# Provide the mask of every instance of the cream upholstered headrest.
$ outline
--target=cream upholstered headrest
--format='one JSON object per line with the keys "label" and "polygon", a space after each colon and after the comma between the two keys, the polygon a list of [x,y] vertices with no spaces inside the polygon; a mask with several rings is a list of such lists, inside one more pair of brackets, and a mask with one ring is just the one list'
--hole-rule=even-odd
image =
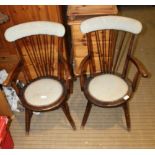
{"label": "cream upholstered headrest", "polygon": [[85,34],[86,33],[92,32],[92,31],[108,29],[113,29],[125,31],[130,32],[136,34],[140,33],[142,29],[142,24],[137,20],[131,18],[119,16],[99,16],[101,17],[96,17],[88,19],[82,22],[80,28],[81,28],[81,32]]}
{"label": "cream upholstered headrest", "polygon": [[5,35],[6,40],[10,42],[17,40],[24,37],[34,35],[41,34],[54,35],[60,37],[64,36],[65,32],[65,29],[63,25],[59,23],[46,21],[34,21],[32,22],[28,22],[16,25],[11,27],[6,30],[4,35]]}

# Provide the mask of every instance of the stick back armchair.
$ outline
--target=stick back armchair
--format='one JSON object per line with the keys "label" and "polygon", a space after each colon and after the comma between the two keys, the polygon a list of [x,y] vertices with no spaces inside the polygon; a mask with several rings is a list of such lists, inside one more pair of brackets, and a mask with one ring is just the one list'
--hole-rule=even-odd
{"label": "stick back armchair", "polygon": [[[117,16],[101,16],[88,19],[82,22],[80,27],[82,32],[86,37],[87,44],[88,50],[88,54],[83,60],[80,65],[80,77],[81,89],[88,101],[81,125],[81,128],[84,128],[91,110],[93,104],[94,105],[99,107],[108,108],[116,107],[120,106],[123,107],[125,114],[127,129],[130,130],[130,118],[129,113],[128,102],[135,91],[137,84],[137,82],[140,76],[144,77],[148,77],[147,71],[139,60],[133,56],[133,46],[135,42],[135,37],[141,32],[142,28],[142,24],[137,20],[125,17]],[[137,68],[132,79],[128,79],[128,75],[130,63],[132,63]],[[98,64],[97,66],[96,60],[98,60]],[[90,74],[87,73],[89,69]]]}
{"label": "stick back armchair", "polygon": [[54,110],[60,107],[62,108],[71,125],[74,130],[76,128],[75,124],[71,116],[67,101],[70,95],[70,79],[71,81],[70,70],[67,62],[64,57],[63,42],[63,37],[65,33],[65,29],[63,25],[59,23],[44,21],[34,21],[32,22],[22,23],[9,28],[5,32],[5,37],[7,41],[11,42],[15,42],[15,46],[16,46],[19,58],[19,61],[12,71],[9,75],[7,79],[4,83],[4,85],[12,85],[14,88],[16,85],[16,81],[20,72],[22,72],[24,75],[26,83],[24,89],[21,90],[19,94],[23,105],[25,108],[25,118],[26,132],[29,133],[30,129],[30,124],[33,111],[37,112],[41,112],[45,111]]}

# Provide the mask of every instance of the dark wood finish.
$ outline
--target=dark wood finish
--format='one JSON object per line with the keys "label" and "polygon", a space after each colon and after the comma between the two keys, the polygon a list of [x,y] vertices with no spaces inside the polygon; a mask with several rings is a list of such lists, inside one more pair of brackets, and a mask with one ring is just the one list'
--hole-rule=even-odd
{"label": "dark wood finish", "polygon": [[[122,106],[124,110],[126,121],[127,127],[129,131],[131,129],[130,120],[129,111],[127,103],[133,94],[137,85],[137,82],[141,76],[143,77],[147,77],[148,75],[147,70],[145,69],[140,61],[132,56],[133,50],[133,45],[135,41],[135,35],[131,33],[123,31],[113,30],[98,30],[100,31],[95,31],[87,33],[86,34],[88,55],[83,59],[80,65],[80,76],[81,90],[83,90],[84,94],[87,98],[88,102],[82,122],[81,126],[82,128],[84,127],[89,116],[90,111],[91,107],[90,105],[92,104],[103,108],[110,108],[115,107]],[[104,74],[111,74],[116,75],[123,79],[127,84],[128,86],[128,90],[127,94],[129,98],[126,100],[122,98],[118,100],[111,102],[106,102],[100,101],[95,98],[90,94],[88,90],[88,86],[90,81],[97,76]],[[128,75],[129,63],[133,63],[137,69],[135,73],[134,78],[129,80]],[[85,71],[89,69],[90,70],[90,74],[89,74]],[[98,65],[96,62],[96,56],[98,59]]]}
{"label": "dark wood finish", "polygon": [[132,56],[130,56],[129,60],[130,58],[130,62],[131,60],[133,64],[137,67],[138,71],[141,75],[141,76],[146,77],[148,77],[148,75],[147,71],[142,63],[136,58]]}
{"label": "dark wood finish", "polygon": [[[4,84],[9,85],[14,86],[13,84],[17,79],[20,72],[23,72],[25,80],[25,87],[21,90],[19,90],[20,98],[22,102],[22,103],[26,110],[25,113],[25,122],[26,132],[29,133],[30,129],[30,125],[32,114],[33,111],[37,111],[41,112],[45,111],[54,110],[58,108],[62,107],[65,114],[71,125],[74,130],[76,129],[75,124],[70,114],[69,108],[67,104],[67,101],[70,95],[70,88],[71,90],[70,83],[71,79],[70,70],[67,62],[65,58],[64,57],[64,52],[67,50],[63,50],[64,46],[62,37],[53,36],[49,35],[38,35],[40,34],[36,35],[29,36],[16,40],[15,43],[20,61],[17,64],[13,70],[8,77],[8,78]],[[46,79],[44,78],[48,78],[56,80],[62,85],[63,91],[62,95],[61,96],[58,100],[53,103],[49,104],[45,106],[35,106],[28,102],[24,95],[27,87],[37,80],[42,79]]]}
{"label": "dark wood finish", "polygon": [[70,112],[69,108],[68,103],[64,103],[62,106],[62,109],[67,118],[71,125],[74,130],[76,130],[76,127],[74,122],[70,114]]}
{"label": "dark wood finish", "polygon": [[30,128],[31,119],[33,114],[33,112],[31,110],[25,109],[25,124],[26,134],[29,134]]}
{"label": "dark wood finish", "polygon": [[91,110],[92,106],[93,105],[89,102],[88,101],[86,108],[83,119],[81,125],[81,129],[84,129],[84,127],[86,123]]}
{"label": "dark wood finish", "polygon": [[124,113],[125,115],[126,123],[128,131],[130,131],[131,127],[130,119],[130,115],[129,110],[128,103],[124,103],[123,106]]}
{"label": "dark wood finish", "polygon": [[133,80],[133,84],[132,85],[133,91],[135,91],[137,86],[138,81],[140,78],[140,76],[144,77],[148,77],[148,75],[147,71],[144,66],[137,58],[133,57],[130,56],[129,60],[138,68]]}

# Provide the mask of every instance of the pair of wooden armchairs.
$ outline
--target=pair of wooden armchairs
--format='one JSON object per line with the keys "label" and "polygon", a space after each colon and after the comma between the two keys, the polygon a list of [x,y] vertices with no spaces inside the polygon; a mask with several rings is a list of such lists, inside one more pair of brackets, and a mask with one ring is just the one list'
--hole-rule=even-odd
{"label": "pair of wooden armchairs", "polygon": [[[136,88],[137,82],[140,76],[147,77],[147,72],[139,60],[132,56],[133,46],[136,34],[141,33],[142,26],[140,22],[134,19],[118,16],[104,16],[100,17],[97,17],[86,20],[81,23],[81,31],[86,37],[88,50],[88,54],[81,63],[80,68],[80,77],[81,89],[88,101],[82,122],[81,127],[84,127],[87,121],[92,105],[108,108],[122,106],[124,110],[128,129],[130,129],[130,120],[128,106],[128,102]],[[63,37],[65,33],[65,29],[63,25],[59,23],[43,21],[34,21],[20,24],[9,28],[6,30],[5,35],[6,40],[10,42],[15,42],[19,57],[19,61],[10,74],[4,84],[6,86],[11,85],[17,90],[16,85],[16,81],[20,72],[23,72],[26,83],[25,87],[18,93],[25,109],[25,118],[26,132],[29,134],[31,118],[34,112],[40,112],[54,110],[61,107],[74,130],[77,129],[71,115],[67,101],[71,93],[71,88],[72,78],[70,74],[70,67],[64,57],[66,56],[65,50],[63,50]],[[137,71],[132,81],[129,80],[127,75],[130,61],[136,66]],[[96,59],[98,59],[98,67],[96,67]]]}

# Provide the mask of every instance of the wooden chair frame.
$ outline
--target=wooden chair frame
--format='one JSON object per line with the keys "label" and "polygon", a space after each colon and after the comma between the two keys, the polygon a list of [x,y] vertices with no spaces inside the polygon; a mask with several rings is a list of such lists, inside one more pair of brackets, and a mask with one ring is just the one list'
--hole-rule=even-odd
{"label": "wooden chair frame", "polygon": [[[71,91],[71,84],[72,78],[70,74],[70,70],[67,62],[63,55],[63,35],[61,36],[47,34],[43,34],[37,33],[39,34],[35,34],[26,36],[24,36],[10,41],[15,41],[15,45],[19,56],[19,60],[11,72],[6,80],[3,84],[5,86],[12,86],[16,89],[17,93],[19,96],[25,109],[25,125],[26,133],[29,133],[31,120],[33,113],[33,111],[40,112],[41,112],[58,109],[58,108],[62,108],[62,109],[64,113],[71,125],[74,130],[76,129],[75,123],[74,122],[71,116],[69,108],[67,101],[70,95]],[[60,82],[63,88],[63,93],[59,99],[53,103],[49,104],[46,106],[34,106],[28,103],[24,95],[24,93],[27,87],[28,86],[32,83],[40,79],[46,79],[44,78],[54,79]],[[24,46],[25,51],[31,62],[36,75],[34,78],[30,73],[30,71],[26,64],[27,64],[26,59],[25,61],[22,47],[23,48]],[[16,85],[16,80],[17,82],[18,77],[21,72],[22,72],[25,78],[26,84],[24,88],[19,90]],[[53,67],[54,63],[55,60],[58,64],[57,69],[57,73],[55,73],[55,68]],[[58,53],[57,56],[56,61],[55,58],[54,53]],[[54,24],[49,22],[49,26],[53,26],[55,23]],[[35,33],[35,27],[34,26],[33,31]],[[37,22],[32,22],[37,25]],[[52,31],[53,32],[52,28],[48,28]],[[27,32],[29,30],[23,29]],[[55,45],[57,45],[57,49],[56,50]],[[45,29],[46,27],[47,26],[45,22]],[[62,27],[62,25],[57,25]],[[48,43],[45,42],[48,40]],[[43,24],[43,28],[44,30],[44,26]],[[45,32],[43,29],[43,33]]]}
{"label": "wooden chair frame", "polygon": [[[144,66],[137,58],[133,57],[133,47],[135,40],[136,34],[131,32],[126,31],[123,24],[128,24],[124,22],[128,21],[128,17],[125,21],[122,21],[121,29],[115,29],[116,25],[113,24],[118,22],[122,17],[109,16],[103,17],[92,18],[85,21],[81,24],[81,29],[86,37],[87,44],[88,50],[88,54],[82,61],[80,65],[80,81],[81,89],[84,93],[84,94],[88,101],[87,104],[81,125],[81,128],[84,128],[90,113],[92,106],[93,105],[104,108],[122,107],[124,111],[126,120],[127,128],[129,131],[131,127],[129,111],[128,102],[131,97],[136,89],[137,83],[141,76],[145,78],[148,77],[148,73]],[[104,74],[111,74],[116,75],[123,79],[128,85],[128,90],[127,94],[129,98],[125,100],[122,98],[118,100],[110,102],[106,102],[100,101],[90,95],[88,88],[89,82],[94,78],[99,75],[103,75]],[[124,66],[121,72],[117,71],[117,66],[120,59],[121,51],[124,51],[123,46],[127,48],[125,59]],[[130,62],[135,66],[137,70],[132,80],[128,80],[128,72]],[[100,69],[101,70],[96,70],[96,65],[94,57],[96,51],[97,51]],[[98,29],[93,25],[94,21],[99,23]],[[139,30],[139,23],[134,21],[135,25]],[[128,43],[126,46],[125,39],[128,38]],[[112,23],[111,18],[117,21]],[[128,27],[128,29],[132,31],[132,28]],[[121,32],[121,38],[122,39],[118,39],[120,35]],[[103,19],[103,25],[100,24]],[[89,68],[89,75],[87,72]],[[105,20],[106,17],[109,20]],[[129,25],[131,24],[129,19]],[[96,43],[96,49],[94,44]],[[108,37],[106,36],[108,32]],[[120,41],[118,45],[118,40]],[[109,43],[107,46],[107,42]],[[118,47],[116,50],[116,46]],[[111,29],[108,28],[111,27]]]}

